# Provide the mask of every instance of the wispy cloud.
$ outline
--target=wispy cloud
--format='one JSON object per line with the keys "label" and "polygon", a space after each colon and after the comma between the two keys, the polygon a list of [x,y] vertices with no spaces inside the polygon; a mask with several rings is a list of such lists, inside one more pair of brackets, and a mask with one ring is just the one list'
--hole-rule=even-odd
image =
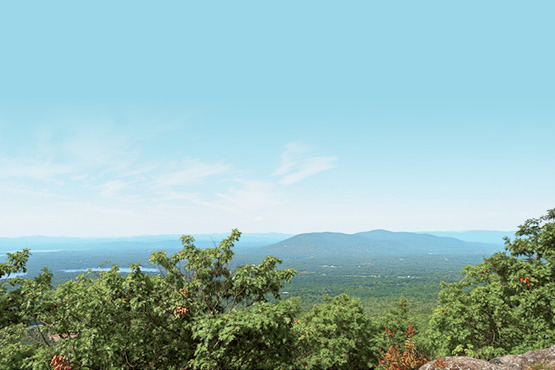
{"label": "wispy cloud", "polygon": [[0,185],[0,193],[4,194],[17,195],[22,195],[28,197],[52,198],[57,199],[69,199],[70,197],[66,195],[52,192],[48,190],[44,189],[40,189],[36,190],[29,186],[18,183],[4,183]]}
{"label": "wispy cloud", "polygon": [[132,192],[136,190],[131,186],[132,182],[124,182],[120,180],[112,180],[107,182],[97,187],[101,190],[100,193],[100,197],[106,198],[113,199],[129,203],[135,203],[141,201],[142,197]]}
{"label": "wispy cloud", "polygon": [[322,156],[315,153],[309,147],[297,142],[286,144],[286,151],[282,154],[280,166],[272,175],[281,176],[280,183],[287,186],[297,182],[315,174],[334,168],[338,159],[336,156]]}
{"label": "wispy cloud", "polygon": [[0,178],[18,178],[24,180],[37,180],[45,182],[61,184],[67,180],[79,181],[92,179],[84,174],[96,174],[92,177],[100,177],[107,173],[123,173],[137,161],[135,141],[127,132],[118,131],[105,125],[105,129],[95,120],[82,125],[62,124],[54,123],[42,126],[33,127],[19,133],[11,139],[15,142],[19,141],[24,144],[19,147],[13,146],[6,148],[0,148]]}
{"label": "wispy cloud", "polygon": [[125,183],[119,180],[112,180],[114,181],[109,181],[98,187],[101,189],[100,195],[105,198],[111,198],[115,197],[118,193],[127,188],[128,188],[128,184]]}
{"label": "wispy cloud", "polygon": [[250,181],[239,179],[234,179],[238,186],[230,187],[226,193],[216,193],[216,199],[212,200],[195,199],[193,203],[235,213],[239,213],[258,210],[274,206],[282,203],[278,192],[272,184],[260,181]]}
{"label": "wispy cloud", "polygon": [[163,192],[158,192],[162,196],[158,198],[155,199],[158,201],[180,201],[182,200],[189,201],[193,202],[201,198],[200,193],[188,192],[165,191]]}
{"label": "wispy cloud", "polygon": [[162,188],[170,188],[175,186],[192,184],[198,182],[204,178],[211,176],[227,173],[232,169],[231,165],[223,163],[212,163],[204,162],[198,159],[187,159],[177,165],[172,169],[158,175],[153,184],[155,187]]}
{"label": "wispy cloud", "polygon": [[90,213],[94,213],[108,215],[113,215],[122,216],[131,215],[134,213],[132,210],[125,208],[121,208],[100,206],[95,204],[83,201],[69,201],[60,203],[63,207],[70,207],[70,209],[78,209],[80,213],[85,214]]}
{"label": "wispy cloud", "polygon": [[0,161],[0,178],[15,179],[13,178],[40,180],[46,182],[55,182],[60,176],[69,174],[73,171],[73,167],[66,165],[53,163],[48,160],[35,160],[5,159]]}
{"label": "wispy cloud", "polygon": [[234,209],[243,210],[252,210],[270,207],[280,203],[277,195],[271,185],[267,183],[259,181],[254,181],[236,180],[241,186],[238,188],[230,188],[227,194],[218,193],[219,198]]}

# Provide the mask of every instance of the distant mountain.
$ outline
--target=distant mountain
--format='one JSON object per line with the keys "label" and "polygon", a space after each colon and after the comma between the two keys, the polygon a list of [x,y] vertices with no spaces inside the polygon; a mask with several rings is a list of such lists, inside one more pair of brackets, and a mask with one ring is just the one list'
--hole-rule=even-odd
{"label": "distant mountain", "polygon": [[358,233],[353,235],[362,236],[384,247],[392,247],[397,246],[398,250],[408,250],[412,253],[451,253],[455,254],[478,253],[488,253],[500,250],[497,245],[489,243],[468,242],[450,237],[442,237],[428,234],[424,234],[409,232],[394,232],[383,230],[373,230],[373,231]]}
{"label": "distant mountain", "polygon": [[[515,233],[494,231],[444,232],[425,233],[403,232],[394,232],[383,230],[375,230],[353,234],[329,232],[308,233],[292,236],[287,234],[271,233],[244,233],[236,244],[235,251],[240,254],[265,255],[273,255],[284,258],[337,257],[377,256],[388,255],[445,254],[473,254],[490,255],[497,251],[503,250],[502,242],[492,243],[481,243],[473,241],[466,241],[448,236],[456,235],[466,239],[479,240],[500,240],[505,235],[511,236]],[[85,238],[36,236],[13,238],[0,238],[0,255],[29,247],[33,253],[44,252],[81,251],[87,250],[91,253],[120,253],[131,254],[140,252],[147,256],[152,252],[158,250],[166,250],[169,254],[181,249],[180,235],[159,235],[138,236],[109,238]],[[200,248],[212,247],[230,234],[223,233],[216,234],[195,234],[195,245]]]}
{"label": "distant mountain", "polygon": [[259,252],[280,256],[317,255],[323,253],[337,255],[359,253],[370,253],[368,240],[359,236],[341,233],[324,232],[318,233],[310,233],[300,234],[266,247],[258,249]]}
{"label": "distant mountain", "polygon": [[469,242],[476,242],[489,243],[501,245],[504,245],[503,237],[509,237],[510,239],[514,239],[516,231],[502,231],[480,230],[472,230],[468,231],[454,231],[456,232],[440,231],[426,232],[424,233],[442,237],[450,237]]}
{"label": "distant mountain", "polygon": [[258,253],[269,254],[284,258],[335,257],[381,256],[386,255],[447,254],[477,254],[490,255],[503,249],[498,245],[486,243],[467,242],[453,238],[408,232],[392,232],[384,230],[374,230],[354,234],[332,233],[328,232],[300,234],[266,247],[257,249]]}

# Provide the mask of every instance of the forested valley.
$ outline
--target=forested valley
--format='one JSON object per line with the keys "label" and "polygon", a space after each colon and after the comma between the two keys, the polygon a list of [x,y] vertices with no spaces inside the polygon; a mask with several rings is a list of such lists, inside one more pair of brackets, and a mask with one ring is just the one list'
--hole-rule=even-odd
{"label": "forested valley", "polygon": [[[0,264],[0,369],[299,369],[416,369],[428,360],[449,355],[466,355],[485,359],[549,346],[555,344],[555,209],[543,216],[525,221],[514,238],[506,241],[505,250],[485,256],[474,253],[394,254],[357,258],[323,254],[304,258],[285,258],[257,255],[246,249],[234,250],[241,234],[237,229],[221,242],[199,249],[191,236],[181,237],[181,248],[155,251],[146,250],[131,262],[127,253],[113,254],[104,269],[78,269],[59,273],[73,260],[91,268],[103,263],[106,251],[91,252],[83,262],[81,253],[42,253],[38,260],[26,249],[6,254],[6,261]],[[40,263],[46,268],[38,272]]]}

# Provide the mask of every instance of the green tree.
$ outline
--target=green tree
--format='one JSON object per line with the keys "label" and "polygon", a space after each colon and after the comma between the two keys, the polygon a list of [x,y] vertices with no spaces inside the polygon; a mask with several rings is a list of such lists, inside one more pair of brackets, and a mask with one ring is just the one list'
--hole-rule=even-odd
{"label": "green tree", "polygon": [[[2,308],[13,313],[2,329],[11,330],[10,335],[0,336],[0,356],[6,365],[2,369],[51,369],[50,365],[69,366],[73,369],[234,369],[291,367],[293,360],[290,355],[296,343],[292,328],[299,303],[292,301],[272,303],[268,299],[279,300],[279,290],[296,275],[293,269],[277,270],[276,265],[282,262],[278,258],[266,257],[259,265],[249,264],[232,268],[233,246],[241,235],[236,229],[215,248],[199,249],[194,246],[194,239],[189,236],[182,237],[183,250],[169,257],[163,251],[152,253],[151,263],[161,266],[161,274],[152,276],[143,272],[138,264],[131,265],[132,272],[123,277],[116,265],[109,271],[97,274],[90,272],[59,286],[54,290],[50,289],[47,271],[34,280],[20,279],[20,288],[2,296]],[[23,269],[27,254],[22,253],[0,271],[15,271]],[[22,341],[24,326],[33,322],[42,325],[31,329],[34,335]]]}
{"label": "green tree", "polygon": [[[391,332],[394,338],[397,338],[397,343],[403,349],[403,338],[405,337],[407,328],[414,322],[414,318],[410,314],[410,303],[405,297],[401,297],[398,301],[394,303],[394,307],[389,310],[384,316],[379,319],[381,329],[387,326],[387,331]],[[384,335],[379,344],[379,348],[388,348],[391,344],[391,336],[382,331]]]}
{"label": "green tree", "polygon": [[52,274],[46,269],[34,279],[26,279],[16,274],[26,272],[26,266],[30,253],[27,248],[22,251],[14,253],[7,253],[7,262],[0,264],[0,369],[26,369],[32,366],[30,358],[38,358],[43,351],[41,346],[48,342],[39,325],[37,313],[44,304],[44,297],[46,293],[52,290],[51,280]]}
{"label": "green tree", "polygon": [[0,264],[0,328],[3,328],[11,324],[19,323],[21,311],[20,313],[18,302],[19,291],[13,289],[8,295],[8,288],[16,286],[21,281],[19,280],[9,279],[18,273],[26,273],[26,266],[30,253],[28,249],[22,251],[14,253],[7,253],[7,262]]}
{"label": "green tree", "polygon": [[555,341],[555,208],[540,218],[527,220],[519,229],[514,240],[505,239],[505,252],[497,253],[475,266],[468,266],[461,272],[465,275],[461,281],[449,284],[444,284],[439,296],[439,303],[430,320],[429,335],[439,355],[458,355],[465,354],[482,358],[489,358],[509,353],[514,353],[543,348],[552,345]]}
{"label": "green tree", "polygon": [[376,324],[364,314],[359,298],[352,298],[345,294],[331,298],[325,295],[323,304],[317,305],[304,317],[297,322],[295,328],[300,341],[296,355],[299,366],[311,369],[362,369],[369,368],[377,363],[376,340],[377,334],[380,330]]}

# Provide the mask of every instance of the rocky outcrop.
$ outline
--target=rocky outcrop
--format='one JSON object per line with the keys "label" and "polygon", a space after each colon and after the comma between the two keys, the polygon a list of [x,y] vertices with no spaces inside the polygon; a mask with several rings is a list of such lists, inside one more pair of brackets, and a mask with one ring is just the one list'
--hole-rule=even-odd
{"label": "rocky outcrop", "polygon": [[533,351],[518,355],[508,355],[493,359],[489,361],[480,360],[469,357],[446,357],[428,363],[422,366],[419,370],[507,370],[555,370],[555,346],[537,351]]}

